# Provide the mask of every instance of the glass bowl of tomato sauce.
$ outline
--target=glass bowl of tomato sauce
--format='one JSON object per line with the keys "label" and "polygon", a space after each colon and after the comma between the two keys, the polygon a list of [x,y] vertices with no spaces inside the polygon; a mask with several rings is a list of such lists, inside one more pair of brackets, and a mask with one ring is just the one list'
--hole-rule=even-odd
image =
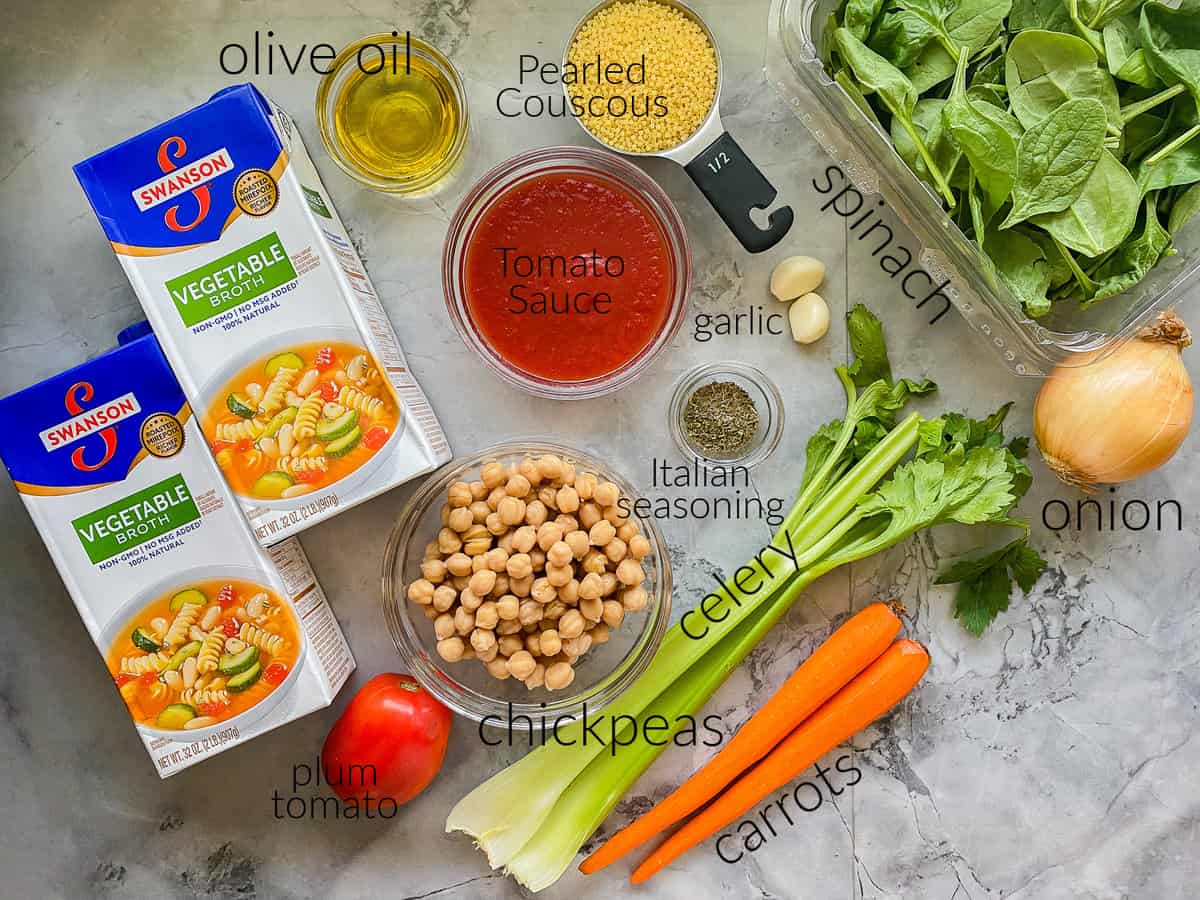
{"label": "glass bowl of tomato sauce", "polygon": [[502,379],[531,394],[552,399],[584,399],[616,392],[640,376],[675,336],[684,320],[691,283],[691,250],[683,222],[664,190],[643,171],[615,154],[594,148],[562,146],[526,151],[496,166],[471,187],[452,219],[443,251],[443,285],[449,316],[464,342]]}

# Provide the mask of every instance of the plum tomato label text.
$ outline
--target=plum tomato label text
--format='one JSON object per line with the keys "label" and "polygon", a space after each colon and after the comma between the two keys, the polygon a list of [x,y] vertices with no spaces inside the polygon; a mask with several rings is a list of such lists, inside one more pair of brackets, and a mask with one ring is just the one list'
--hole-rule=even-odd
{"label": "plum tomato label text", "polygon": [[297,277],[296,271],[277,234],[272,233],[194,270],[167,281],[166,286],[185,326],[193,326],[283,285]]}
{"label": "plum tomato label text", "polygon": [[[398,804],[392,797],[382,796],[374,792],[378,784],[378,773],[374,764],[354,762],[325,763],[319,756],[312,762],[292,764],[291,791],[286,795],[275,789],[272,793],[272,815],[277,820],[323,820],[392,819],[398,811]],[[335,796],[306,794],[300,789],[319,789],[323,787],[343,789],[353,795],[344,801]]]}
{"label": "plum tomato label text", "polygon": [[182,476],[175,475],[115,502],[73,520],[72,524],[86,553],[93,564],[101,563],[129,548],[141,544],[201,517],[196,504]]}

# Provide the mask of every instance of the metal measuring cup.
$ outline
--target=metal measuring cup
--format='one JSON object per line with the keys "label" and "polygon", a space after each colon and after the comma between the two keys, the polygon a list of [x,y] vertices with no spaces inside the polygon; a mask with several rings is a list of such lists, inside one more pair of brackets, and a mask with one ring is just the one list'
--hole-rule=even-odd
{"label": "metal measuring cup", "polygon": [[[721,124],[719,104],[723,78],[723,68],[717,43],[706,22],[693,10],[678,0],[655,0],[677,10],[700,27],[713,49],[716,63],[717,82],[712,103],[707,116],[691,136],[673,147],[653,152],[628,151],[609,144],[590,130],[578,117],[573,117],[592,138],[614,152],[625,155],[668,158],[682,166],[745,249],[752,253],[764,252],[780,241],[791,227],[795,215],[789,205],[771,211],[766,228],[760,228],[749,215],[751,209],[766,209],[777,196],[777,191]],[[576,25],[563,51],[563,65],[580,30],[594,14],[622,0],[602,0],[582,17]],[[563,84],[564,93],[570,105],[569,85]]]}

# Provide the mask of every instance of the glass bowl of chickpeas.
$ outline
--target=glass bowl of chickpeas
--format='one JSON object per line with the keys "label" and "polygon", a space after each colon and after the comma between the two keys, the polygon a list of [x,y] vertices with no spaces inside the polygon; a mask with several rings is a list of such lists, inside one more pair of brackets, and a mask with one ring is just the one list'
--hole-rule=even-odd
{"label": "glass bowl of chickpeas", "polygon": [[383,562],[383,606],[388,629],[409,670],[433,694],[456,713],[487,725],[526,730],[525,715],[537,730],[561,716],[598,712],[643,674],[669,625],[672,582],[665,542],[653,522],[633,514],[635,491],[623,477],[585,451],[553,442],[525,440],[503,443],[449,463],[426,481],[403,509],[390,537]]}

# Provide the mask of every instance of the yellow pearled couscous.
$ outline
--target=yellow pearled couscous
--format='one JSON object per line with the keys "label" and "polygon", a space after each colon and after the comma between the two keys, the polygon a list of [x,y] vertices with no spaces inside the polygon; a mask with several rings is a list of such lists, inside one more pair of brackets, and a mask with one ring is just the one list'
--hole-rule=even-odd
{"label": "yellow pearled couscous", "polygon": [[[580,67],[599,58],[626,66],[645,60],[645,81],[635,86],[648,97],[664,97],[661,105],[645,110],[646,102],[630,103],[623,114],[612,114],[626,104],[604,105],[604,115],[591,115],[585,110],[579,121],[599,139],[623,151],[652,153],[680,145],[698,129],[713,104],[718,83],[715,51],[702,28],[678,10],[655,0],[630,0],[601,9],[580,28],[568,52],[568,62]],[[588,100],[578,92],[586,88],[590,95],[628,99],[631,85],[609,83],[580,85],[572,91],[572,97]]]}

